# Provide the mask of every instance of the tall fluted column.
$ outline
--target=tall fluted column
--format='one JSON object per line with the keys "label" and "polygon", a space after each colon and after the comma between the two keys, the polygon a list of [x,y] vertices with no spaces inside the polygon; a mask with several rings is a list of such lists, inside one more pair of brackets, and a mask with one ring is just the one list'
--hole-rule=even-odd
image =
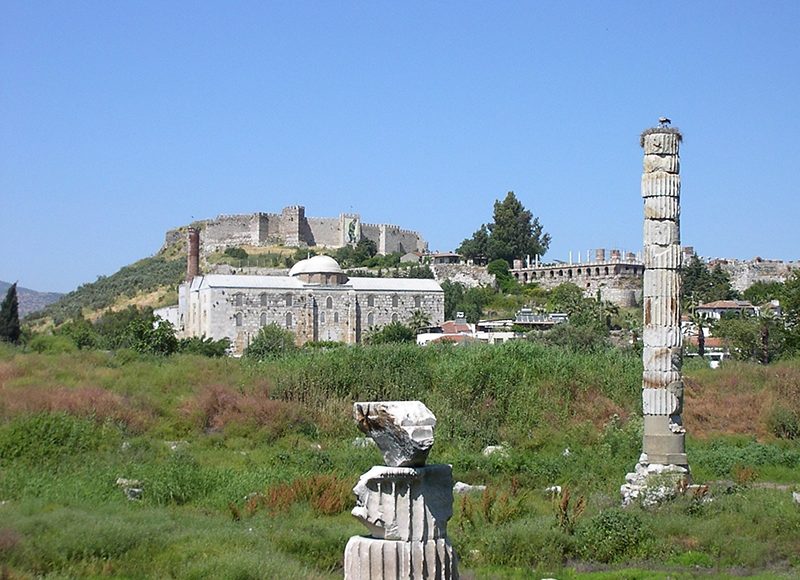
{"label": "tall fluted column", "polygon": [[644,202],[644,238],[643,323],[643,371],[642,394],[644,423],[643,452],[635,473],[628,474],[627,481],[622,490],[625,504],[639,496],[639,492],[648,487],[648,476],[655,474],[672,473],[686,481],[689,472],[685,448],[685,432],[681,418],[684,390],[682,376],[682,338],[680,324],[681,306],[680,185],[679,147],[682,134],[676,129],[668,126],[670,121],[662,120],[661,126],[644,130],[640,139],[644,154],[641,192]]}

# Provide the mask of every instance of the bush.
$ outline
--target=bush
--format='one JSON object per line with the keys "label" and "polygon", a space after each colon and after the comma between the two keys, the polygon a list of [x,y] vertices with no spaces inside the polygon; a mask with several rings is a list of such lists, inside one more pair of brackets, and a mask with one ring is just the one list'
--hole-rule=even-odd
{"label": "bush", "polygon": [[628,558],[636,557],[645,543],[650,537],[650,533],[645,527],[641,518],[637,513],[619,508],[614,508],[605,511],[592,518],[583,526],[579,530],[579,537],[582,543],[583,557],[588,559],[606,563],[618,562]]}
{"label": "bush", "polygon": [[192,354],[210,357],[222,357],[226,355],[230,345],[230,341],[226,338],[215,340],[211,338],[199,337],[182,338],[178,343],[177,351],[186,354]]}
{"label": "bush", "polygon": [[170,456],[165,465],[156,470],[154,475],[145,480],[145,498],[158,504],[165,504],[172,503],[180,505],[199,498],[207,494],[210,482],[193,456],[187,452],[179,449]]}
{"label": "bush", "polygon": [[0,427],[0,460],[5,461],[19,459],[35,462],[66,456],[78,455],[99,448],[103,438],[102,430],[89,420],[75,417],[62,413],[40,413],[32,415],[20,417]]}
{"label": "bush", "polygon": [[78,347],[72,339],[67,336],[57,335],[49,335],[39,334],[32,337],[28,343],[28,347],[33,351],[39,353],[49,353],[53,354],[70,353],[77,351]]}
{"label": "bush", "polygon": [[260,361],[281,357],[296,351],[295,337],[293,333],[283,328],[274,323],[272,323],[261,328],[258,334],[244,352],[244,357]]}
{"label": "bush", "polygon": [[795,439],[800,438],[800,417],[795,411],[779,406],[775,406],[771,411],[767,419],[767,425],[771,432],[777,437],[785,439]]}
{"label": "bush", "polygon": [[415,342],[415,333],[410,327],[398,322],[393,322],[377,330],[373,331],[366,337],[365,342],[372,345],[407,342]]}
{"label": "bush", "polygon": [[242,260],[246,260],[249,256],[247,252],[243,248],[235,247],[227,247],[224,251],[224,255],[232,258]]}

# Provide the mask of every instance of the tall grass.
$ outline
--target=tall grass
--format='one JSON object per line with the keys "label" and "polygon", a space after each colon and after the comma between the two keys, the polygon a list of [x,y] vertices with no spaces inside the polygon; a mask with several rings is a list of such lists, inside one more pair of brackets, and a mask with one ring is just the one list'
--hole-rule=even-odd
{"label": "tall grass", "polygon": [[[528,342],[493,346],[420,348],[410,345],[317,349],[258,364],[183,355],[164,359],[122,351],[115,353],[33,354],[0,345],[0,501],[0,558],[13,576],[118,577],[327,578],[339,571],[346,538],[365,531],[348,513],[352,500],[348,491],[362,472],[382,461],[378,449],[351,445],[358,433],[350,417],[353,400],[421,399],[438,415],[437,440],[429,461],[452,463],[456,480],[489,485],[487,494],[457,498],[450,532],[465,569],[480,577],[575,576],[566,564],[617,570],[632,565],[679,577],[699,569],[721,576],[733,568],[746,571],[773,569],[790,577],[800,567],[800,514],[787,491],[757,487],[765,481],[800,487],[800,442],[772,429],[774,407],[797,410],[800,363],[788,360],[768,367],[738,364],[711,371],[692,369],[688,374],[686,423],[689,430],[688,450],[695,478],[701,481],[733,480],[714,485],[710,504],[689,497],[650,512],[617,512],[619,487],[641,450],[640,388],[641,364],[637,355],[611,349],[582,354]],[[554,484],[570,487],[573,498],[586,498],[579,514],[550,497],[543,489]],[[116,484],[118,478],[138,479],[144,491],[141,500],[131,503]],[[506,444],[506,454],[482,455],[484,445]]]}

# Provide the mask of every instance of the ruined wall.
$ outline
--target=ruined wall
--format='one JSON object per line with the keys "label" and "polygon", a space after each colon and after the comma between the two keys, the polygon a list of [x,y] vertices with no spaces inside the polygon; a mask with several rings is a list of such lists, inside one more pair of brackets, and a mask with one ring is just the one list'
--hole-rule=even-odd
{"label": "ruined wall", "polygon": [[[342,214],[334,218],[323,218],[305,217],[305,207],[297,205],[284,208],[280,214],[259,212],[253,214],[221,215],[214,219],[197,221],[192,224],[201,229],[201,252],[204,256],[234,246],[263,246],[282,243],[288,247],[321,246],[336,248],[346,245],[350,222],[356,220],[356,239],[366,238],[375,242],[380,253],[427,251],[427,244],[417,232],[402,229],[394,225],[361,224],[359,214]],[[185,231],[184,227],[170,230],[166,233],[162,251],[181,242]]]}
{"label": "ruined wall", "polygon": [[494,286],[496,283],[495,276],[488,273],[486,267],[464,264],[438,264],[429,266],[434,274],[434,279],[439,282],[446,280],[453,282],[462,284],[468,288],[473,288],[481,286]]}
{"label": "ruined wall", "polygon": [[631,254],[622,259],[621,252],[611,251],[612,261],[605,261],[605,250],[596,250],[597,261],[589,263],[544,265],[530,268],[515,268],[511,270],[512,275],[521,283],[536,283],[545,288],[552,289],[568,281],[583,289],[585,296],[595,298],[599,290],[601,299],[611,302],[622,307],[629,307],[641,304],[642,298],[642,282],[644,271],[643,264],[633,259]]}
{"label": "ruined wall", "polygon": [[732,288],[742,292],[757,282],[778,282],[783,283],[791,276],[793,271],[800,271],[800,262],[795,261],[787,262],[775,260],[765,260],[759,258],[749,261],[720,259],[708,261],[711,269],[718,264],[722,270],[730,275]]}
{"label": "ruined wall", "polygon": [[224,249],[229,246],[258,245],[259,241],[260,218],[258,214],[248,214],[246,215],[220,215],[216,219],[205,221],[201,236],[202,252],[207,253]]}

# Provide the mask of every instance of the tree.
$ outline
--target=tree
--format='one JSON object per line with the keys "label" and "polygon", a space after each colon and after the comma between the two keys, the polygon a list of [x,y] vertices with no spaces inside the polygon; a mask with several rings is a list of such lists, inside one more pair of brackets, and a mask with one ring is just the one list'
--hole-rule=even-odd
{"label": "tree", "polygon": [[19,318],[19,309],[16,283],[13,283],[8,289],[7,293],[5,298],[0,306],[0,340],[18,344],[21,332]]}
{"label": "tree", "polygon": [[372,332],[366,337],[365,342],[372,345],[380,344],[409,342],[415,342],[416,333],[408,326],[399,322],[393,322],[381,328]]}
{"label": "tree", "polygon": [[468,258],[484,256],[490,260],[503,259],[510,263],[515,259],[523,259],[527,256],[545,255],[550,243],[550,235],[543,232],[543,228],[538,219],[522,205],[513,192],[508,192],[503,201],[497,200],[494,205],[494,222],[483,226],[469,239],[465,239],[457,251]]}
{"label": "tree", "polygon": [[719,300],[737,299],[737,293],[731,286],[730,276],[717,264],[713,270],[709,270],[705,262],[695,255],[687,265],[682,269],[683,291],[684,304],[694,301],[701,303],[706,303]]}
{"label": "tree", "polygon": [[407,325],[412,330],[415,335],[420,333],[421,330],[430,327],[431,323],[431,319],[428,314],[420,310],[415,310],[408,320]]}
{"label": "tree", "polygon": [[279,326],[275,323],[271,323],[261,328],[257,335],[243,353],[243,357],[262,361],[280,357],[293,352],[297,350],[294,333]]}
{"label": "tree", "polygon": [[485,258],[488,254],[490,233],[486,224],[482,224],[480,228],[475,232],[471,238],[464,240],[457,250],[458,253],[468,259]]}
{"label": "tree", "polygon": [[126,330],[126,346],[141,353],[168,356],[178,351],[178,343],[173,325],[167,321],[154,318],[150,320],[139,318],[130,322]]}

